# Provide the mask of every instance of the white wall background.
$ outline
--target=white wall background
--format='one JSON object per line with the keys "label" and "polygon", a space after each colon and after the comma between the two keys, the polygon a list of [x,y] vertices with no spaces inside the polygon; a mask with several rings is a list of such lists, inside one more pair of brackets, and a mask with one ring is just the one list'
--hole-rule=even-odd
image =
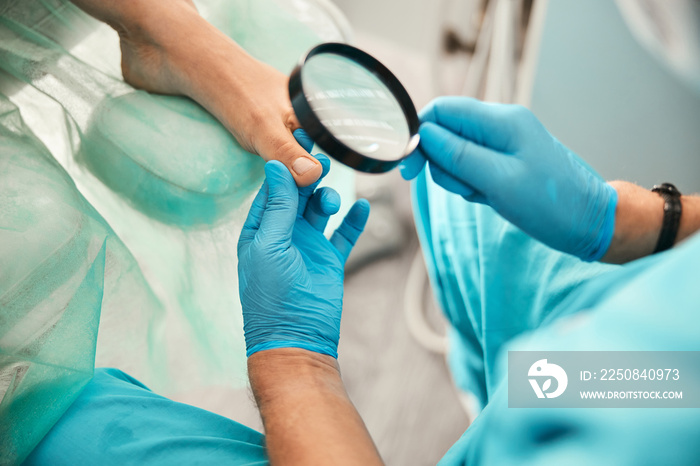
{"label": "white wall background", "polygon": [[418,109],[425,105],[435,94],[430,60],[439,50],[441,34],[440,25],[442,0],[335,0],[334,2],[346,15],[355,32],[355,44],[372,54],[392,70],[403,83],[411,95]]}

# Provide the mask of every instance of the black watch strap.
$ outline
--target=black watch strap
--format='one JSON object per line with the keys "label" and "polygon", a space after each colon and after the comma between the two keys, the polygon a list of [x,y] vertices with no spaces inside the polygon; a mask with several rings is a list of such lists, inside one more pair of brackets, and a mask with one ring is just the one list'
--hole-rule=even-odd
{"label": "black watch strap", "polygon": [[674,244],[678,233],[682,211],[681,194],[677,188],[671,183],[663,183],[652,188],[652,192],[656,192],[665,199],[663,223],[657,244],[654,253],[661,252],[671,248]]}

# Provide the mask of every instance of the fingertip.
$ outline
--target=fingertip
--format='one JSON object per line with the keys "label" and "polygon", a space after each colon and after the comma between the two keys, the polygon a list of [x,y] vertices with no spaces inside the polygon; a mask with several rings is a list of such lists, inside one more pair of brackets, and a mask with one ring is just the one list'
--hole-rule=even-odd
{"label": "fingertip", "polygon": [[329,216],[337,214],[339,212],[341,205],[341,198],[338,192],[331,188],[326,187],[321,189],[321,204],[320,206],[323,214]]}
{"label": "fingertip", "polygon": [[276,160],[272,160],[265,163],[265,173],[267,178],[276,176],[280,176],[283,171],[289,171],[286,166],[282,163]]}
{"label": "fingertip", "polygon": [[419,128],[420,140],[421,143],[427,142],[423,139],[431,139],[435,137],[445,130],[437,124],[430,121],[426,121],[421,124]]}
{"label": "fingertip", "polygon": [[417,149],[400,163],[399,170],[402,177],[406,180],[412,180],[420,174],[424,168],[426,161],[425,156],[421,153],[420,149]]}
{"label": "fingertip", "polygon": [[297,142],[308,152],[312,150],[314,142],[310,137],[302,128],[296,130],[292,133]]}
{"label": "fingertip", "polygon": [[451,158],[457,143],[461,139],[450,131],[436,124],[430,122],[426,122],[421,125],[419,129],[420,139],[420,149],[425,157],[432,162],[437,161],[445,161]]}
{"label": "fingertip", "polygon": [[331,216],[336,214],[340,209],[341,202],[340,195],[333,189],[329,187],[325,187],[317,190],[312,194],[304,210],[303,216],[309,223],[313,227],[320,232],[324,231]]}
{"label": "fingertip", "polygon": [[294,179],[288,168],[283,163],[273,160],[266,163],[265,166],[266,182],[268,186],[268,189],[272,190],[280,184],[294,184]]}
{"label": "fingertip", "polygon": [[331,243],[334,245],[344,260],[346,260],[355,244],[365,228],[370,212],[370,203],[365,199],[360,199],[354,203],[342,223],[330,238]]}
{"label": "fingertip", "polygon": [[419,113],[419,118],[421,122],[434,120],[434,110],[439,101],[439,98],[435,98],[426,105]]}
{"label": "fingertip", "polygon": [[289,171],[285,164],[277,160],[272,160],[265,163],[265,169],[266,177],[284,176],[285,172],[289,173]]}
{"label": "fingertip", "polygon": [[324,154],[320,153],[316,154],[313,154],[313,158],[314,156],[322,166],[322,173],[320,177],[321,178],[325,177],[329,172],[331,167],[331,162],[329,158]]}
{"label": "fingertip", "polygon": [[358,200],[357,200],[350,210],[347,217],[349,221],[360,228],[363,228],[369,216],[371,209],[369,201],[363,198]]}
{"label": "fingertip", "polygon": [[435,98],[424,107],[419,114],[420,122],[426,122],[431,121],[437,123],[441,112],[447,109],[452,109],[457,107],[469,105],[473,102],[478,102],[478,100],[470,97],[460,96],[440,96]]}

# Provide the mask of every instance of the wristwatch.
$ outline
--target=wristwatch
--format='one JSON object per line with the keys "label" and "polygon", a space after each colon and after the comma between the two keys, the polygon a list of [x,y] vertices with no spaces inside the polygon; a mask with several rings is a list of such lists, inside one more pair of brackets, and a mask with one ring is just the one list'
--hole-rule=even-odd
{"label": "wristwatch", "polygon": [[661,252],[671,248],[674,244],[678,233],[682,212],[681,193],[672,183],[663,183],[653,187],[651,191],[657,193],[664,198],[665,202],[664,207],[664,214],[662,227],[654,253]]}

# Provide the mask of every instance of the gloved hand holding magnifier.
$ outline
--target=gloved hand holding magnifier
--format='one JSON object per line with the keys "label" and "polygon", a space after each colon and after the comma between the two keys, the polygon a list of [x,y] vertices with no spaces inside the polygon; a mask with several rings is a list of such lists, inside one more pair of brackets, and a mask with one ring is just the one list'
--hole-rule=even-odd
{"label": "gloved hand holding magnifier", "polygon": [[393,169],[419,145],[419,119],[414,105],[405,89],[394,75],[382,64],[366,53],[354,47],[339,43],[325,43],[315,47],[303,58],[290,77],[289,89],[292,106],[302,127],[323,151],[342,163],[360,171],[371,173],[382,173]]}

